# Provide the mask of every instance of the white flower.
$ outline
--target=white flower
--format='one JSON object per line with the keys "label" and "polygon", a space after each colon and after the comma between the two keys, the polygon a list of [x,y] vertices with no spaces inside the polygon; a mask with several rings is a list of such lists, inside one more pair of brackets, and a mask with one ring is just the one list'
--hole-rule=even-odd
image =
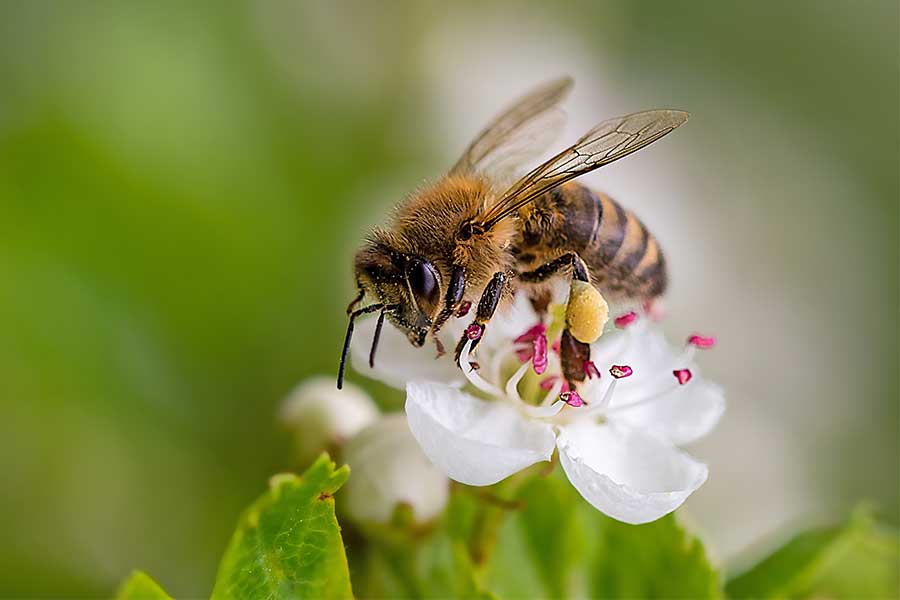
{"label": "white flower", "polygon": [[398,504],[406,504],[411,507],[416,521],[421,523],[431,520],[443,511],[448,499],[449,480],[445,474],[436,468],[423,453],[409,429],[402,412],[385,416],[360,432],[350,440],[345,449],[344,458],[351,468],[351,475],[343,491],[348,515],[358,522],[389,523]]}
{"label": "white flower", "polygon": [[[469,342],[460,356],[460,369],[447,357],[437,360],[425,349],[413,349],[400,334],[386,327],[382,337],[383,351],[374,369],[359,370],[394,386],[407,382],[406,411],[410,429],[432,462],[453,479],[467,485],[491,485],[537,462],[550,460],[555,448],[570,482],[589,503],[611,517],[633,524],[650,522],[676,509],[707,479],[707,467],[678,448],[699,438],[714,428],[725,408],[721,388],[702,379],[693,360],[695,347],[707,347],[712,341],[695,335],[684,350],[673,350],[653,324],[632,314],[616,320],[624,328],[607,333],[591,347],[592,375],[575,394],[562,394],[559,357],[549,352],[542,388],[549,388],[542,402],[528,403],[521,398],[518,386],[531,367],[528,361],[513,369],[529,353],[513,341],[539,322],[525,297],[521,294],[507,314],[494,317],[477,349],[477,370],[470,367]],[[455,322],[445,341],[452,343],[462,326]],[[468,382],[480,398],[461,389]],[[611,373],[596,377],[610,367],[622,382]],[[356,366],[364,364],[360,357],[354,356]]]}
{"label": "white flower", "polygon": [[279,420],[294,432],[297,457],[301,462],[309,461],[330,447],[339,445],[379,418],[378,408],[366,393],[356,386],[348,385],[342,390],[336,390],[333,377],[317,376],[306,380],[297,385],[283,401],[279,414]]}

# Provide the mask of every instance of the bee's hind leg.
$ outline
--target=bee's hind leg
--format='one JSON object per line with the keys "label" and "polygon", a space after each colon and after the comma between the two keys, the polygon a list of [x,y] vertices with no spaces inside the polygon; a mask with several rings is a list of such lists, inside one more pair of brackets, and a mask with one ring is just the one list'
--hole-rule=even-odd
{"label": "bee's hind leg", "polygon": [[[560,339],[560,358],[564,378],[571,389],[575,389],[576,385],[584,381],[596,368],[591,361],[590,344],[576,339],[569,328],[571,324],[567,322]],[[526,283],[539,283],[544,282],[570,268],[572,280],[590,283],[590,276],[585,262],[575,252],[568,252],[534,270],[520,273],[517,278]],[[535,305],[540,315],[539,305]],[[541,295],[536,298],[541,302]],[[535,297],[531,301],[535,304]]]}
{"label": "bee's hind leg", "polygon": [[465,330],[456,348],[455,358],[458,363],[463,349],[468,341],[472,342],[470,351],[476,347],[483,336],[488,323],[494,314],[510,277],[504,272],[497,272],[485,288],[479,301],[474,321]]}
{"label": "bee's hind leg", "polygon": [[565,269],[571,269],[571,277],[577,280],[588,282],[590,281],[588,270],[586,265],[579,255],[573,252],[568,252],[534,270],[519,273],[518,278],[522,281],[528,283],[538,283],[546,281],[555,276]]}

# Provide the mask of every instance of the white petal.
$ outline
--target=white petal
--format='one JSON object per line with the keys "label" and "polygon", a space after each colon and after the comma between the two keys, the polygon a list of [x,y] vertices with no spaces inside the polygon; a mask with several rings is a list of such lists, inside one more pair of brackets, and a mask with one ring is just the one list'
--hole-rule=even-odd
{"label": "white petal", "polygon": [[617,426],[603,426],[582,422],[560,428],[558,439],[561,463],[571,483],[590,504],[609,516],[627,523],[638,524],[653,521],[676,509],[695,490],[707,479],[707,467],[658,437]]}
{"label": "white petal", "polygon": [[666,438],[677,445],[689,444],[705,435],[715,427],[725,410],[724,394],[721,388],[695,375],[691,381],[684,385],[674,384],[670,391],[655,396],[652,400],[645,402],[638,401],[633,407],[619,405],[618,409],[614,409],[607,417],[612,422],[625,424],[633,428],[651,431]]}
{"label": "white petal", "polygon": [[402,413],[395,413],[386,416],[361,431],[348,442],[344,455],[345,459],[352,469],[352,476],[342,492],[349,515],[358,522],[371,522],[386,523],[390,521],[398,504],[405,503],[411,506],[416,521],[421,523],[432,519],[442,512],[447,502],[449,481],[425,456],[410,432],[405,417]]}
{"label": "white petal", "polygon": [[448,332],[441,337],[449,351],[437,360],[435,348],[430,341],[420,348],[414,347],[403,334],[388,322],[384,323],[373,369],[369,367],[369,354],[377,319],[372,317],[357,322],[351,349],[352,363],[355,371],[364,376],[372,378],[399,389],[404,389],[407,382],[414,380],[424,380],[441,382],[460,386],[465,380],[453,360],[453,351],[456,343]]}
{"label": "white petal", "polygon": [[[725,409],[724,395],[719,387],[703,379],[691,357],[693,350],[671,346],[657,327],[651,323],[640,321],[624,331],[617,331],[592,346],[592,358],[605,369],[610,364],[627,364],[634,369],[633,375],[618,382],[609,407],[608,420],[638,429],[651,431],[677,444],[687,444],[707,434],[717,423]],[[591,405],[603,398],[612,379],[604,377],[584,387],[584,396]],[[687,384],[680,386],[671,371],[690,367],[694,378]]]}
{"label": "white petal", "polygon": [[662,332],[653,325],[642,322],[638,322],[623,331],[617,331],[593,345],[591,351],[592,358],[602,373],[601,381],[605,380],[604,389],[613,378],[607,376],[607,371],[612,364],[627,365],[633,368],[633,375],[623,380],[618,384],[611,406],[627,404],[650,395],[671,389],[676,383],[671,371],[677,368],[692,368],[691,364],[684,358],[684,349],[670,346]]}
{"label": "white petal", "polygon": [[413,382],[407,385],[406,413],[410,429],[431,461],[451,478],[465,484],[478,486],[491,485],[537,462],[549,460],[555,445],[553,430],[548,424],[529,421],[507,404],[483,401],[445,385],[420,382]]}
{"label": "white petal", "polygon": [[346,382],[343,390],[337,390],[333,376],[315,376],[304,381],[295,387],[283,402],[279,414],[280,421],[294,432],[297,459],[302,462],[310,461],[332,444],[341,444],[365,427],[378,419],[379,411],[373,400],[361,389]]}

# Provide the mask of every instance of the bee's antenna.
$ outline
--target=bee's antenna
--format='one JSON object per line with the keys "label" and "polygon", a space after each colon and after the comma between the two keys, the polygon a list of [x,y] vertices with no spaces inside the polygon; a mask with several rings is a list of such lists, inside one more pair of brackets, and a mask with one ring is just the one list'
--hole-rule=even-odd
{"label": "bee's antenna", "polygon": [[[347,356],[349,350],[354,327],[354,322],[356,318],[364,314],[367,314],[384,308],[384,304],[376,304],[356,310],[350,313],[348,325],[342,352],[337,380],[337,388],[342,389]],[[380,333],[380,323],[378,329]]]}
{"label": "bee's antenna", "polygon": [[380,338],[381,333],[386,313],[388,309],[384,308],[379,314],[369,355],[369,364],[370,368],[374,368],[375,357]]}
{"label": "bee's antenna", "polygon": [[401,308],[400,305],[388,305],[383,308],[380,314],[377,322],[369,357],[369,364],[370,368],[374,368],[374,362],[375,356],[380,339],[382,328],[384,323],[385,315],[398,309]]}

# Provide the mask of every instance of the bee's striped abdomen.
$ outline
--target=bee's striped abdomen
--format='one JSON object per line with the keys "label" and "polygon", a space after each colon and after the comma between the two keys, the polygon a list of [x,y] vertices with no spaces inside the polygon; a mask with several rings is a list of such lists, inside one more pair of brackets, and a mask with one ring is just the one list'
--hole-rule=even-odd
{"label": "bee's striped abdomen", "polygon": [[597,282],[600,288],[613,294],[622,293],[627,296],[652,298],[660,295],[665,291],[667,279],[665,261],[657,240],[633,213],[605,194],[594,192],[579,185],[595,204],[602,206],[598,235],[583,251],[582,257],[596,274]]}
{"label": "bee's striped abdomen", "polygon": [[568,251],[577,252],[588,265],[595,283],[600,290],[614,297],[651,298],[661,295],[665,290],[667,282],[665,259],[656,239],[636,216],[607,195],[595,192],[577,183],[571,182],[559,187],[537,200],[523,216],[523,256],[534,260]]}

